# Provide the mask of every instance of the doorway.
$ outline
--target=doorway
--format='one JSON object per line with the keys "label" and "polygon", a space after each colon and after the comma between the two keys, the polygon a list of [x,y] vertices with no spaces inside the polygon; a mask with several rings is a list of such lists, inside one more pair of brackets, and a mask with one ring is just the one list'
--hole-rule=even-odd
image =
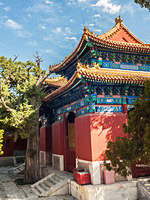
{"label": "doorway", "polygon": [[74,112],[69,112],[69,113],[66,120],[66,170],[69,171],[73,171],[73,170],[76,166],[76,152],[75,135],[75,117],[76,117]]}

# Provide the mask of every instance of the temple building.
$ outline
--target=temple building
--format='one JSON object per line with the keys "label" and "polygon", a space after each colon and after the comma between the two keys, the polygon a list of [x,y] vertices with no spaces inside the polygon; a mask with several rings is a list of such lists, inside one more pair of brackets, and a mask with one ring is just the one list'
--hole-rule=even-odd
{"label": "temple building", "polygon": [[127,113],[131,109],[138,96],[142,94],[144,82],[150,79],[150,44],[145,44],[139,39],[124,25],[121,17],[117,17],[115,21],[115,26],[107,32],[101,35],[95,35],[94,32],[90,32],[88,28],[84,26],[84,32],[76,49],[59,64],[50,66],[50,72],[61,75],[66,80],[62,86],[46,96],[44,100],[45,112],[45,116],[50,124],[41,128],[41,138],[40,142],[41,150],[41,159],[44,165],[52,160],[52,166],[57,169],[63,171],[63,170],[70,171],[77,167],[82,168],[90,172],[92,184],[102,184],[103,163],[105,159],[105,152],[108,140],[115,141],[116,136],[124,136],[122,125],[127,122]]}

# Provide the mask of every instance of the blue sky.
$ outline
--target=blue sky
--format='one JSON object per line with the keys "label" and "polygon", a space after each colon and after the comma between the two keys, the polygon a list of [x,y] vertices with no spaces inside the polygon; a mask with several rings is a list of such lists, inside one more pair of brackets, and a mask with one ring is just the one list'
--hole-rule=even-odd
{"label": "blue sky", "polygon": [[43,60],[42,65],[43,68],[48,70],[48,66],[51,64],[56,64],[60,62],[75,49],[82,35],[84,25],[88,26],[88,28],[97,34],[101,34],[107,31],[114,26],[114,20],[119,14],[123,18],[124,24],[138,37],[146,43],[150,43],[150,12],[146,9],[134,3],[134,0],[0,0],[0,56],[13,57],[18,54],[18,60],[26,61],[27,60],[34,60],[33,56],[37,50],[38,51]]}

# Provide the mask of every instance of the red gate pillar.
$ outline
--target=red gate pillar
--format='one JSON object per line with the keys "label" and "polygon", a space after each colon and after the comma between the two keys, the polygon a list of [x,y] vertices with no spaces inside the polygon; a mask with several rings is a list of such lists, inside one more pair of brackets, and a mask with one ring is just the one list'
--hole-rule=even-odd
{"label": "red gate pillar", "polygon": [[85,169],[86,170],[90,171],[91,179],[92,184],[100,184],[102,181],[102,168],[103,162],[105,158],[105,152],[107,145],[108,141],[115,141],[116,136],[123,136],[125,135],[122,128],[122,124],[126,122],[126,115],[118,112],[119,113],[93,113],[84,115],[77,117],[75,122],[76,138],[76,145],[77,165],[80,167]]}
{"label": "red gate pillar", "polygon": [[52,163],[52,127],[50,126],[42,126],[40,129],[40,161],[41,165],[51,165]]}
{"label": "red gate pillar", "polygon": [[53,168],[58,169],[56,170],[64,171],[64,120],[60,120],[62,121],[58,121],[52,124],[52,164]]}

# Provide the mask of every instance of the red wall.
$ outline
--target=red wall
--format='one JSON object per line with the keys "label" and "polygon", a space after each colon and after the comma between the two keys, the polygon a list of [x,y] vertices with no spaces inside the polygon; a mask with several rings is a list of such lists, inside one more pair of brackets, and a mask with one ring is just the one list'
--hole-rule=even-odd
{"label": "red wall", "polygon": [[14,143],[13,136],[4,136],[3,148],[4,154],[3,153],[0,157],[14,156],[13,155],[13,151],[15,150],[17,151],[22,150],[26,150],[27,140],[25,139],[17,138],[19,139],[15,142]]}
{"label": "red wall", "polygon": [[60,155],[64,155],[64,124],[63,119],[62,121],[58,121],[52,124],[52,153],[55,154]]}
{"label": "red wall", "polygon": [[40,151],[52,151],[52,127],[50,126],[44,126],[40,128]]}
{"label": "red wall", "polygon": [[124,122],[125,124],[127,120],[127,116],[125,114],[121,113],[108,113],[104,114],[94,114],[90,116],[90,122],[91,138],[92,156],[92,161],[104,160],[104,153],[106,149],[108,141],[115,141],[116,137],[119,136],[121,136],[119,137],[125,136],[122,126]]}
{"label": "red wall", "polygon": [[122,124],[126,122],[127,121],[127,117],[125,114],[121,113],[103,113],[95,114],[97,113],[93,114],[89,114],[84,116],[77,117],[76,120],[76,142],[77,150],[76,148],[77,153],[77,157],[80,159],[91,161],[99,161],[104,159],[104,153],[106,149],[107,143],[109,141],[115,141],[116,136],[123,136],[125,135],[122,128]]}
{"label": "red wall", "polygon": [[76,143],[76,157],[80,158],[78,159],[88,160],[92,160],[91,148],[91,144],[90,127],[90,116],[88,115],[84,115],[86,116],[80,116],[75,119],[75,127]]}

